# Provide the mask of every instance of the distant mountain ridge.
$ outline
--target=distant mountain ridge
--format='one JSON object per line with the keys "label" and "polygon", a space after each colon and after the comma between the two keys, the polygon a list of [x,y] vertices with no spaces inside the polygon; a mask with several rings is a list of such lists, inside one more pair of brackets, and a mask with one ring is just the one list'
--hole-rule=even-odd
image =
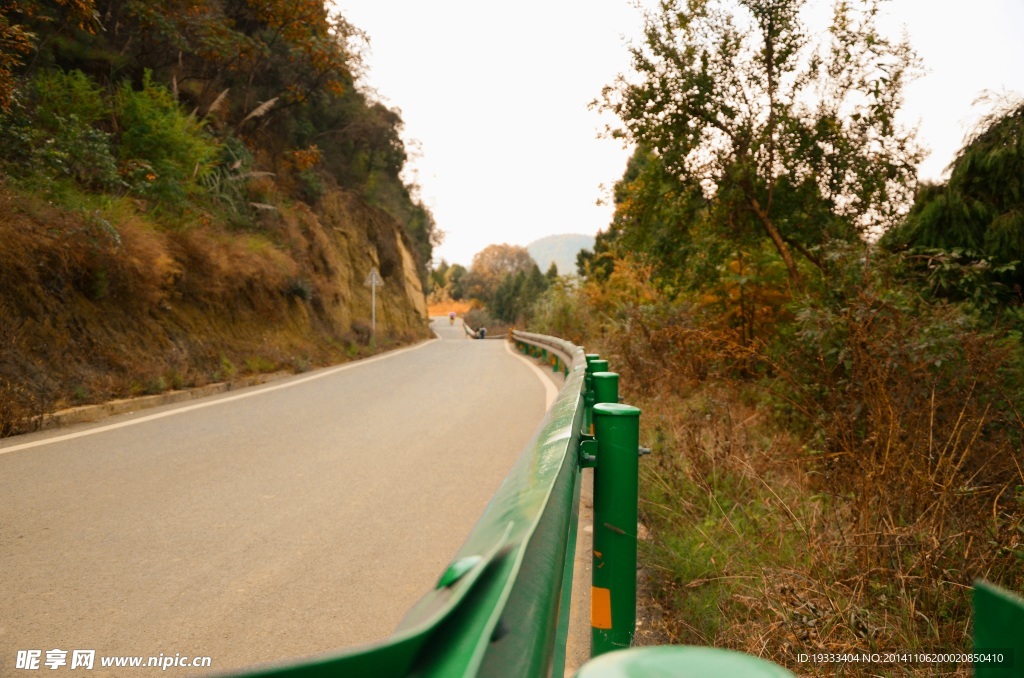
{"label": "distant mountain ridge", "polygon": [[553,261],[556,265],[559,275],[576,274],[576,257],[579,251],[585,249],[593,249],[595,242],[595,237],[578,234],[562,234],[541,238],[527,245],[527,250],[542,272],[547,272]]}

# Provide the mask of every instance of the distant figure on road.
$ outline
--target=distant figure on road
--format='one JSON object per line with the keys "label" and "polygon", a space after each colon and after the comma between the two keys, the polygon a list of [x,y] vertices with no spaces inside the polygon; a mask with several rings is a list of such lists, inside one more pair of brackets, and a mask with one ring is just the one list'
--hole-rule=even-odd
{"label": "distant figure on road", "polygon": [[450,311],[449,315],[450,325],[454,325],[455,317],[456,315],[454,311]]}
{"label": "distant figure on road", "polygon": [[487,338],[486,337],[486,328],[484,327],[480,327],[478,331],[478,338],[483,339]]}

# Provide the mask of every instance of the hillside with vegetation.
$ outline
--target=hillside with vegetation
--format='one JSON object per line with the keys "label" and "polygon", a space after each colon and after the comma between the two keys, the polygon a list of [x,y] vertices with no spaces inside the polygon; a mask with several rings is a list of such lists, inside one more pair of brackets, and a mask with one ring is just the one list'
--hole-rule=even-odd
{"label": "hillside with vegetation", "polygon": [[[599,105],[621,121],[610,133],[633,144],[635,151],[614,191],[614,219],[582,258],[584,280],[554,279],[515,315],[520,327],[567,338],[608,359],[630,403],[641,406],[641,442],[654,450],[641,461],[641,513],[650,535],[640,548],[665,641],[730,648],[766,657],[803,675],[833,675],[836,665],[797,663],[798,652],[964,652],[972,648],[971,586],[978,578],[1024,592],[1024,263],[1024,104],[1008,102],[980,123],[952,164],[948,182],[919,185],[915,169],[923,154],[912,132],[898,124],[903,89],[922,67],[906,40],[893,40],[877,29],[878,1],[837,3],[829,32],[814,37],[800,21],[801,0],[720,2],[667,1],[645,15],[644,39],[630,50],[635,74],[607,86]],[[934,674],[934,665],[849,665],[843,675]],[[476,293],[494,309],[501,281]],[[506,271],[504,281],[531,278],[525,265]],[[942,666],[949,675],[969,675],[969,664]],[[460,280],[480,278],[476,263]]]}
{"label": "hillside with vegetation", "polygon": [[[323,1],[185,0],[181,1],[11,0],[0,5],[0,434],[30,428],[41,413],[72,405],[229,379],[242,374],[306,369],[426,335],[424,286],[432,248],[441,236],[432,217],[400,175],[406,159],[399,115],[359,91],[361,33]],[[377,267],[385,283],[378,293],[376,336],[371,336],[370,290],[363,281]]]}

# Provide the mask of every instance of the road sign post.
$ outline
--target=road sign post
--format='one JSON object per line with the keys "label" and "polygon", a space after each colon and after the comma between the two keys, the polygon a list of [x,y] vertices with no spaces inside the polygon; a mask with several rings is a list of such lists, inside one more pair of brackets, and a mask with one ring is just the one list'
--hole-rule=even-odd
{"label": "road sign post", "polygon": [[373,267],[364,284],[371,287],[371,331],[373,336],[375,336],[375,315],[376,305],[375,301],[376,293],[375,295],[376,288],[383,285],[383,281],[376,268]]}

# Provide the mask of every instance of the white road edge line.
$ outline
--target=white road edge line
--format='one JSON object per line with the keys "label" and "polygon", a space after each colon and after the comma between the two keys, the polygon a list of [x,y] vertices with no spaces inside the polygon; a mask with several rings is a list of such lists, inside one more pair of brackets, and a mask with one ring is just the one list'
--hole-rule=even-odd
{"label": "white road edge line", "polygon": [[429,339],[416,345],[369,358],[348,363],[321,371],[293,381],[267,386],[235,395],[198,403],[126,421],[67,434],[6,447],[0,447],[0,454],[23,450],[91,435],[117,429],[171,416],[285,389],[336,374],[340,372],[390,358],[419,349],[439,339]]}
{"label": "white road edge line", "polygon": [[509,342],[505,341],[505,348],[508,353],[521,360],[532,368],[532,369],[545,386],[545,395],[546,401],[545,410],[550,409],[558,394],[559,390],[539,367],[536,363],[517,352],[512,349]]}

